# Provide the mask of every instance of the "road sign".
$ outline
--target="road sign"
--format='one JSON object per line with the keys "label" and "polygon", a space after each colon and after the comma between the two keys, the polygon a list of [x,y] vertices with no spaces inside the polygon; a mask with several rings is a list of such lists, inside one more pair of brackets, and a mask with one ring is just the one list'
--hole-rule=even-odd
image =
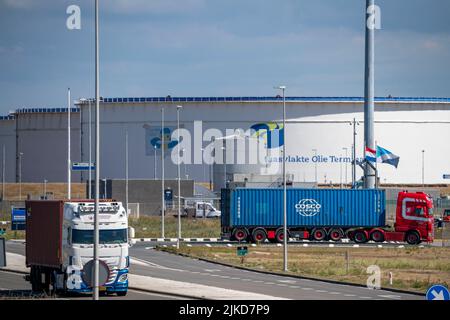
{"label": "road sign", "polygon": [[11,212],[11,230],[25,230],[26,228],[26,209],[24,208],[16,208],[12,207]]}
{"label": "road sign", "polygon": [[88,171],[90,166],[91,171],[92,170],[95,170],[95,165],[94,163],[88,164],[90,163],[86,163],[74,162],[72,165],[72,170],[75,171]]}
{"label": "road sign", "polygon": [[244,246],[245,247],[237,247],[237,255],[240,256],[244,256],[248,254],[248,247]]}
{"label": "road sign", "polygon": [[443,179],[450,179],[450,174],[444,174],[443,177]]}
{"label": "road sign", "polygon": [[435,286],[430,287],[427,292],[426,294],[426,298],[428,301],[441,300],[446,300],[446,301],[450,300],[450,294],[448,288],[442,285],[433,285]]}

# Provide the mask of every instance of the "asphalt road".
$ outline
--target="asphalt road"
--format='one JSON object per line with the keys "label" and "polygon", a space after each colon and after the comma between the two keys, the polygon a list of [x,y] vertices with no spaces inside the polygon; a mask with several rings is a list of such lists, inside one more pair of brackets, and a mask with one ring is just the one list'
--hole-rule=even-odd
{"label": "asphalt road", "polygon": [[[0,271],[0,299],[43,299],[72,300],[93,300],[91,295],[64,296],[50,297],[46,297],[42,294],[36,294],[31,291],[31,285],[23,279],[23,275],[15,273],[3,271]],[[167,300],[179,299],[172,296],[143,292],[130,289],[125,297],[118,297],[114,295],[103,295],[99,298],[103,300]]]}
{"label": "asphalt road", "polygon": [[[423,300],[423,297],[411,294],[398,293],[384,290],[372,290],[362,287],[358,287],[290,277],[286,277],[242,270],[201,261],[154,250],[145,243],[138,243],[130,249],[130,255],[133,259],[130,268],[130,272],[135,274],[216,287],[258,293],[278,297],[299,300],[406,300]],[[24,255],[24,244],[7,242],[7,251]],[[0,278],[0,287],[2,287],[2,278]]]}

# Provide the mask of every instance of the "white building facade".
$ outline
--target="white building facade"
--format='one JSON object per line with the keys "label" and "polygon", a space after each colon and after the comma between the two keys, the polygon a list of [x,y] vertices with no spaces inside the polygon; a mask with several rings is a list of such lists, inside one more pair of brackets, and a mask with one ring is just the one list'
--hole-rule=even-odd
{"label": "white building facade", "polygon": [[[267,173],[267,167],[281,162],[281,148],[285,142],[287,166],[287,173],[297,182],[340,183],[352,183],[351,162],[353,138],[352,120],[357,119],[356,158],[363,158],[364,123],[363,98],[323,98],[287,97],[286,141],[282,141],[282,99],[278,97],[241,97],[167,98],[105,98],[101,104],[100,116],[101,150],[100,179],[125,179],[125,138],[128,131],[129,179],[161,179],[161,159],[162,131],[165,139],[165,179],[177,178],[177,167],[171,153],[183,147],[182,158],[189,160],[181,165],[181,178],[222,185],[231,173]],[[444,174],[450,174],[450,98],[377,98],[375,110],[375,136],[377,144],[400,157],[398,168],[385,164],[377,164],[380,183],[407,184],[448,184],[449,180],[444,179]],[[18,181],[20,172],[23,182],[67,182],[67,108],[43,108],[38,109],[20,109],[9,115],[0,118],[0,153],[5,145],[5,181],[10,182]],[[71,125],[72,162],[89,162],[89,103],[81,99],[72,110]],[[249,136],[273,142],[265,144],[264,163],[248,166],[249,154],[243,164],[237,162],[237,142],[233,139],[220,140],[234,134],[236,129],[247,131],[251,128],[258,130]],[[189,136],[183,135],[179,146],[176,133],[176,105],[181,105],[180,126]],[[91,161],[94,162],[94,104],[91,102]],[[72,182],[86,181],[88,173],[72,172]],[[227,163],[226,167],[210,165],[210,161],[214,155],[218,162]],[[162,108],[165,116],[164,131],[161,130]],[[362,169],[357,167],[356,174],[358,180],[362,175]],[[271,136],[279,137],[273,141],[267,138]]]}
{"label": "white building facade", "polygon": [[[207,182],[212,179],[211,164],[199,164],[199,159],[207,159],[211,153],[211,140],[228,136],[231,130],[256,128],[266,136],[268,131],[280,133],[282,128],[282,101],[280,97],[167,98],[105,98],[101,104],[101,178],[125,178],[125,132],[128,132],[129,152],[129,178],[161,178],[161,173],[162,107],[164,111],[165,143],[167,147],[165,154],[165,178],[176,178],[177,170],[171,158],[171,150],[177,145],[176,136],[173,132],[176,127],[176,106],[181,104],[180,119],[181,127],[190,133],[191,143],[182,153],[189,163],[180,165],[182,178],[192,178],[199,182]],[[326,183],[351,183],[351,162],[353,138],[353,119],[357,120],[356,157],[362,159],[364,146],[363,98],[287,98],[286,145],[287,172],[294,177],[294,181]],[[384,183],[407,184],[423,182],[427,184],[448,183],[442,175],[450,173],[450,98],[377,98],[375,112],[375,134],[377,145],[389,150],[400,157],[398,168],[385,164],[377,164],[380,181]],[[81,125],[81,161],[87,161],[89,148],[88,138],[89,124],[88,102],[81,102],[76,106],[80,109]],[[226,152],[227,172],[242,173],[242,166],[233,167],[234,156],[228,154],[231,145],[222,144],[226,149],[216,148],[215,154]],[[268,148],[266,159],[270,162],[280,161],[280,149],[283,144],[281,140]],[[357,180],[362,176],[362,170],[357,166]]]}

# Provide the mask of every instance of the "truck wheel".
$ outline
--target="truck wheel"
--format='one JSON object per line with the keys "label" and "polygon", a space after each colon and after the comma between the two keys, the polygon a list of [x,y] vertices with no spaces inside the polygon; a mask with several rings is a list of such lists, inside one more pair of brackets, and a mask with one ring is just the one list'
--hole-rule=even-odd
{"label": "truck wheel", "polygon": [[354,233],[354,241],[357,243],[366,243],[368,239],[366,234],[363,230],[359,230]]}
{"label": "truck wheel", "polygon": [[51,275],[50,271],[46,270],[44,272],[44,278],[45,280],[43,284],[42,283],[42,288],[46,295],[51,295],[50,289],[51,281]]}
{"label": "truck wheel", "polygon": [[39,269],[38,269],[35,267],[31,267],[30,278],[33,292],[41,292],[42,290],[41,275]]}
{"label": "truck wheel", "polygon": [[323,241],[326,237],[327,233],[326,233],[325,229],[319,228],[318,229],[314,229],[312,233],[312,239],[316,241]]}
{"label": "truck wheel", "polygon": [[419,234],[415,231],[411,231],[406,234],[406,242],[411,245],[416,245],[420,243],[421,242]]}
{"label": "truck wheel", "polygon": [[343,238],[344,233],[342,229],[332,229],[329,233],[330,240],[337,242]]}
{"label": "truck wheel", "polygon": [[248,236],[248,234],[247,230],[242,228],[237,228],[239,229],[235,229],[234,233],[233,231],[233,236],[237,241],[241,242],[246,240]]}
{"label": "truck wheel", "polygon": [[372,232],[370,238],[375,242],[384,242],[385,238],[385,237],[382,231],[378,230],[376,230]]}
{"label": "truck wheel", "polygon": [[126,296],[127,295],[127,291],[119,291],[118,293],[117,291],[117,296],[121,296],[119,297]]}
{"label": "truck wheel", "polygon": [[[276,233],[275,238],[277,243],[284,243],[284,230],[283,228],[279,228]],[[289,230],[287,230],[287,234],[289,237]]]}
{"label": "truck wheel", "polygon": [[267,238],[267,234],[265,230],[261,228],[256,228],[258,229],[253,230],[252,234],[252,238],[253,242],[258,243],[264,243]]}
{"label": "truck wheel", "polygon": [[36,283],[36,279],[34,267],[31,267],[30,274],[30,282],[32,289],[33,292],[36,292],[37,290]]}

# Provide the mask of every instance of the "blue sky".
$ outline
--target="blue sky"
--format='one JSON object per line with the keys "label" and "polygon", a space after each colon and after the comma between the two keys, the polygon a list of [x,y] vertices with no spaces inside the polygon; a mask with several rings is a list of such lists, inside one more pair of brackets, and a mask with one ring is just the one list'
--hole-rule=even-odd
{"label": "blue sky", "polygon": [[[101,64],[101,96],[232,96],[275,95],[273,85],[286,84],[288,96],[363,96],[364,44],[364,0],[100,0]],[[21,107],[57,107],[66,105],[66,88],[71,86],[73,98],[92,97],[94,90],[94,47],[93,0],[0,0],[0,115]],[[450,0],[378,0],[382,15],[382,29],[376,32],[376,96],[429,96],[450,97]],[[69,32],[66,27],[66,7],[74,3],[81,7],[82,30]]]}

